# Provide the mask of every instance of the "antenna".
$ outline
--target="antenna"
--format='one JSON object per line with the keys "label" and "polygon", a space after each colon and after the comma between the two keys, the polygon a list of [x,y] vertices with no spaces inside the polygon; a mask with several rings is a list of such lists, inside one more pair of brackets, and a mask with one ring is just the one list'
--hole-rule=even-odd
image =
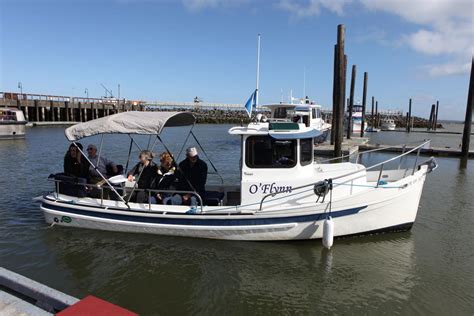
{"label": "antenna", "polygon": [[303,76],[304,74],[303,78],[304,76],[303,80],[304,78],[303,83],[303,98],[306,98],[306,66],[304,66],[304,71]]}
{"label": "antenna", "polygon": [[261,36],[259,32],[257,39],[258,39],[257,44],[257,61],[256,80],[256,85],[255,100],[255,104],[256,108],[258,106],[259,96],[259,77],[260,59],[260,40]]}

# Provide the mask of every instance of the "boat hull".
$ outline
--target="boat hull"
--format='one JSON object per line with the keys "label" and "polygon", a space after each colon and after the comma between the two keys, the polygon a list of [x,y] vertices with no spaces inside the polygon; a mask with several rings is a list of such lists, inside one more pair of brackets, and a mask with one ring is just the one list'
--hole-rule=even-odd
{"label": "boat hull", "polygon": [[323,234],[323,222],[329,215],[333,218],[335,229],[335,237],[347,236],[385,231],[409,229],[415,220],[426,174],[426,167],[422,167],[415,174],[401,180],[398,189],[374,188],[364,193],[353,195],[332,203],[332,212],[307,209],[286,211],[282,209],[276,212],[267,212],[263,211],[248,215],[236,214],[232,215],[188,214],[168,214],[149,212],[145,208],[141,211],[130,211],[83,205],[54,199],[50,195],[43,198],[41,206],[47,223],[64,226],[111,231],[155,234],[162,235],[201,238],[256,241],[271,240],[290,240],[321,239]]}
{"label": "boat hull", "polygon": [[26,130],[26,122],[0,122],[0,139],[12,139],[25,138]]}

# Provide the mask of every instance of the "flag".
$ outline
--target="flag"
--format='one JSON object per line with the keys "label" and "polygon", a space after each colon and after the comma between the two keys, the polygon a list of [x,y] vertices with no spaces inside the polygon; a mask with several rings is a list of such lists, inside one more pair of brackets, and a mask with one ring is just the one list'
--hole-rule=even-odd
{"label": "flag", "polygon": [[250,118],[252,113],[252,112],[255,108],[256,110],[256,89],[249,98],[245,105],[245,108],[249,116]]}

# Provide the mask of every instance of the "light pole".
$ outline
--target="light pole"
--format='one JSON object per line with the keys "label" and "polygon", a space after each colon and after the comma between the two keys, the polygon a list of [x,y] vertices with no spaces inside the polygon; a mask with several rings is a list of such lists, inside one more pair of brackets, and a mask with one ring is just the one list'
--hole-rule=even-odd
{"label": "light pole", "polygon": [[85,93],[87,97],[88,100],[89,96],[89,93],[88,88],[85,88],[84,94]]}
{"label": "light pole", "polygon": [[23,94],[22,89],[22,82],[18,82],[18,87],[20,90],[20,94]]}

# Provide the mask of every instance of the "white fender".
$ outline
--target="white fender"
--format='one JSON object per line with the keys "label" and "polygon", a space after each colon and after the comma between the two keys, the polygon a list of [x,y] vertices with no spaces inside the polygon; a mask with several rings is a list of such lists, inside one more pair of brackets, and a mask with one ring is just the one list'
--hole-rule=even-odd
{"label": "white fender", "polygon": [[322,242],[324,247],[328,249],[332,248],[334,237],[334,222],[333,222],[331,217],[330,216],[324,221],[323,228],[323,237]]}

